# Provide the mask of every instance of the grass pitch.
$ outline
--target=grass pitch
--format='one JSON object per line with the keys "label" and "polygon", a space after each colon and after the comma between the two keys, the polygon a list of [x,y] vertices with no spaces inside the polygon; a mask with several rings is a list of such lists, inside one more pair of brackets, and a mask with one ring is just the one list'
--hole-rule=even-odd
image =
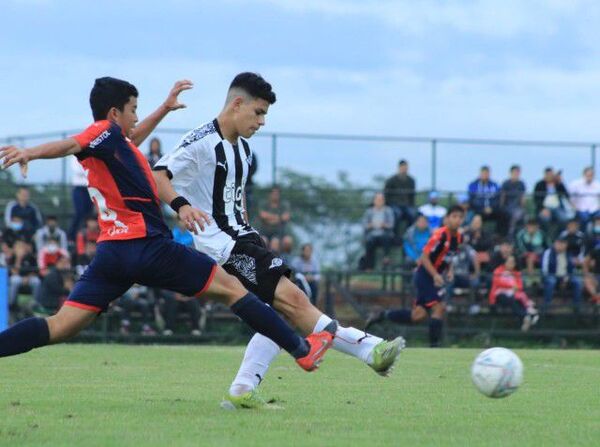
{"label": "grass pitch", "polygon": [[0,445],[13,446],[262,446],[461,446],[600,446],[600,352],[586,351],[517,350],[525,365],[525,380],[521,389],[507,399],[493,400],[480,395],[471,384],[469,368],[478,350],[432,349],[406,349],[392,377],[383,379],[354,359],[331,351],[319,372],[309,374],[302,372],[287,355],[281,354],[261,387],[264,395],[276,398],[286,410],[227,412],[219,408],[219,403],[241,360],[243,348],[232,347],[68,345],[37,350],[23,356],[0,360]]}

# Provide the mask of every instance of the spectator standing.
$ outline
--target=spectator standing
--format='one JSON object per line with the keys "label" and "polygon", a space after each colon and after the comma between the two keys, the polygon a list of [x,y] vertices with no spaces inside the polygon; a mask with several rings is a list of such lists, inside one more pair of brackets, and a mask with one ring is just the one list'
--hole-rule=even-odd
{"label": "spectator standing", "polygon": [[431,231],[432,231],[438,228],[442,225],[444,216],[446,215],[447,209],[444,207],[438,204],[439,197],[439,193],[436,191],[431,191],[429,194],[429,202],[423,205],[418,209],[419,213],[423,215],[427,218]]}
{"label": "spectator standing", "polygon": [[573,304],[574,310],[577,314],[580,309],[583,286],[581,278],[575,273],[573,264],[567,255],[567,241],[559,238],[554,243],[552,247],[545,250],[542,259],[542,269],[544,292],[544,297],[543,310],[546,311],[551,303],[556,286],[558,285],[562,288],[569,286],[573,292]]}
{"label": "spectator standing", "polygon": [[288,202],[281,200],[281,192],[279,187],[275,186],[270,191],[268,199],[266,203],[264,203],[259,212],[259,217],[261,222],[263,235],[270,239],[275,236],[282,237],[285,233],[285,229],[287,224],[291,218],[290,207]]}
{"label": "spectator standing", "polygon": [[87,173],[79,162],[75,156],[71,156],[71,173],[72,199],[74,212],[68,232],[68,236],[70,240],[75,240],[77,233],[85,219],[93,213],[94,207],[89,195]]}
{"label": "spectator standing", "polygon": [[500,221],[502,224],[499,232],[504,236],[514,237],[518,224],[524,221],[525,213],[525,194],[526,188],[524,182],[520,179],[521,171],[520,166],[514,164],[510,169],[510,175],[509,179],[505,180],[502,185],[500,191],[500,209],[502,215]]}
{"label": "spectator standing", "polygon": [[432,231],[431,230],[427,219],[424,215],[419,214],[416,219],[416,220],[407,230],[404,235],[403,242],[403,246],[405,257],[405,263],[409,267],[415,266],[419,258],[421,257],[423,249],[431,236]]}
{"label": "spectator standing", "polygon": [[292,265],[294,271],[302,274],[310,287],[311,295],[311,302],[316,306],[319,290],[319,283],[321,278],[320,271],[320,266],[313,253],[313,248],[310,243],[302,244],[301,251],[301,255],[293,260]]}
{"label": "spectator standing", "polygon": [[149,164],[151,168],[163,157],[162,150],[162,145],[161,141],[157,137],[153,137],[150,141],[149,146],[149,151],[146,157]]}
{"label": "spectator standing", "polygon": [[5,225],[9,228],[14,217],[20,218],[23,226],[22,229],[28,233],[33,233],[42,225],[42,216],[37,206],[30,202],[30,193],[28,187],[20,186],[16,193],[16,200],[11,201],[6,205],[5,214]]}
{"label": "spectator standing", "polygon": [[579,230],[579,220],[575,218],[568,221],[566,229],[559,234],[559,239],[564,239],[567,243],[567,255],[575,267],[582,267],[585,253],[585,236],[583,232]]}
{"label": "spectator standing", "polygon": [[513,312],[522,322],[521,331],[528,331],[532,325],[536,324],[539,318],[538,313],[533,303],[524,291],[521,274],[517,269],[516,261],[514,256],[510,255],[503,264],[494,269],[492,279],[492,285],[489,295],[489,302],[492,310],[494,313],[497,307],[509,307]]}
{"label": "spectator standing", "polygon": [[53,215],[48,215],[46,218],[46,225],[38,229],[34,235],[35,248],[39,252],[45,244],[46,245],[49,239],[52,238],[57,240],[61,249],[68,250],[67,233],[59,227],[57,217]]}
{"label": "spectator standing", "polygon": [[395,225],[394,234],[398,235],[400,228],[400,222],[405,221],[407,226],[412,224],[416,218],[417,212],[415,205],[415,201],[416,183],[413,177],[408,174],[409,165],[407,161],[403,159],[399,163],[397,173],[386,180],[384,188],[384,193],[386,204],[391,207],[394,212],[395,220]]}
{"label": "spectator standing", "polygon": [[497,183],[490,179],[490,170],[488,166],[481,166],[479,177],[468,185],[469,201],[471,210],[475,213],[481,215],[484,221],[491,220],[497,221],[499,214],[499,195],[500,189]]}
{"label": "spectator standing", "polygon": [[517,253],[521,260],[526,266],[528,277],[533,277],[535,268],[540,261],[542,255],[547,246],[547,241],[543,232],[539,227],[539,225],[535,219],[532,218],[527,221],[526,226],[517,233],[516,242]]}
{"label": "spectator standing", "polygon": [[362,268],[368,270],[373,269],[375,264],[375,254],[377,247],[382,247],[384,251],[384,257],[383,264],[389,264],[389,255],[393,242],[394,214],[392,209],[385,204],[385,199],[383,193],[378,193],[374,195],[373,206],[367,209],[363,217],[363,226],[366,244],[366,252]]}
{"label": "spectator standing", "polygon": [[86,220],[86,224],[84,228],[77,233],[76,244],[76,253],[80,255],[84,254],[85,250],[85,246],[88,242],[92,242],[96,243],[100,233],[99,225],[97,220],[98,219],[90,215]]}
{"label": "spectator standing", "polygon": [[545,169],[543,179],[537,182],[534,189],[534,199],[537,215],[543,228],[547,231],[551,223],[562,225],[569,219],[564,205],[569,199],[569,195],[562,182],[557,181],[556,175],[551,167]]}
{"label": "spectator standing", "polygon": [[569,186],[569,193],[578,218],[582,228],[586,228],[589,223],[593,220],[600,210],[600,182],[594,179],[595,173],[593,167],[586,167],[583,172],[583,177],[572,182]]}

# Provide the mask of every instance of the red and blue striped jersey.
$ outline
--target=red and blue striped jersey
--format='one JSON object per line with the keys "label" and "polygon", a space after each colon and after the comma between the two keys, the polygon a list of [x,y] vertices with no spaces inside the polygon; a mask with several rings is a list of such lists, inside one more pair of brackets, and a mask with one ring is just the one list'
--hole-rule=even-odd
{"label": "red and blue striped jersey", "polygon": [[434,232],[425,246],[423,252],[428,255],[432,264],[439,273],[443,273],[447,269],[452,257],[456,255],[459,246],[462,242],[462,234],[458,231],[454,236],[446,226],[443,226],[434,231]]}
{"label": "red and blue striped jersey", "polygon": [[149,164],[143,154],[123,133],[119,125],[106,120],[95,122],[80,134],[73,136],[82,149],[76,156],[86,172],[88,180],[88,191],[98,210],[98,219],[101,231],[97,242],[107,240],[124,240],[158,236],[159,235],[171,237],[170,231],[163,219],[156,186]]}

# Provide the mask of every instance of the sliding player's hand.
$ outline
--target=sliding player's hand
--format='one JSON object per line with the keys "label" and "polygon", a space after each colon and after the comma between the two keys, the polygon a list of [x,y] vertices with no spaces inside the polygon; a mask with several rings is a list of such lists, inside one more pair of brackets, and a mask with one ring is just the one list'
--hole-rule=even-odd
{"label": "sliding player's hand", "polygon": [[24,178],[27,176],[27,171],[28,163],[29,159],[26,151],[18,148],[14,146],[7,146],[3,147],[0,147],[0,160],[2,160],[2,169],[6,169],[15,164],[20,164],[21,169],[21,173]]}
{"label": "sliding player's hand", "polygon": [[444,285],[444,281],[443,277],[439,274],[437,274],[433,277],[434,283],[434,285],[437,287],[441,287]]}
{"label": "sliding player's hand", "polygon": [[194,234],[198,234],[198,226],[200,231],[204,231],[206,225],[210,225],[211,221],[210,215],[200,210],[194,208],[188,205],[185,205],[180,208],[178,213],[179,217],[185,224],[188,230],[194,233]]}
{"label": "sliding player's hand", "polygon": [[178,110],[187,106],[184,104],[179,102],[178,95],[183,91],[193,88],[193,83],[189,80],[182,80],[176,82],[170,92],[167,98],[164,103],[164,106],[170,111]]}

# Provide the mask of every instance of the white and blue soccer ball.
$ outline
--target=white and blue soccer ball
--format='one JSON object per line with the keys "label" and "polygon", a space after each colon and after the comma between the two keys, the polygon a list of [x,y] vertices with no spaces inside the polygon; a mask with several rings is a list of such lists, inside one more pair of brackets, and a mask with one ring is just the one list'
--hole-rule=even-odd
{"label": "white and blue soccer ball", "polygon": [[517,355],[509,349],[498,347],[494,347],[486,350],[480,353],[476,358],[472,366],[471,371],[472,380],[476,388],[483,394],[489,397],[496,398],[500,398],[508,396],[516,391],[521,384],[523,379],[523,364]]}

